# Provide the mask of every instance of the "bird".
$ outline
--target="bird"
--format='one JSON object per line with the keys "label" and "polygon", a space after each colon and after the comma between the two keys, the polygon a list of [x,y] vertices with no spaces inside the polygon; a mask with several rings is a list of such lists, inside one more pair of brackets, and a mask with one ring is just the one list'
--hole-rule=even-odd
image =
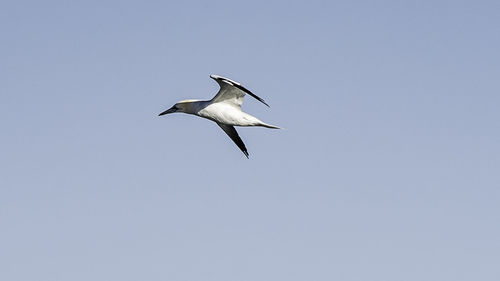
{"label": "bird", "polygon": [[211,100],[193,100],[195,99],[182,100],[176,103],[170,108],[160,113],[159,116],[174,113],[184,113],[198,116],[215,122],[231,139],[234,142],[247,158],[249,158],[249,154],[245,145],[234,126],[257,126],[275,129],[280,129],[279,127],[265,123],[253,116],[242,111],[241,108],[245,95],[247,94],[269,107],[265,101],[237,82],[227,78],[217,75],[210,75],[210,78],[214,79],[218,84],[220,88],[216,95]]}

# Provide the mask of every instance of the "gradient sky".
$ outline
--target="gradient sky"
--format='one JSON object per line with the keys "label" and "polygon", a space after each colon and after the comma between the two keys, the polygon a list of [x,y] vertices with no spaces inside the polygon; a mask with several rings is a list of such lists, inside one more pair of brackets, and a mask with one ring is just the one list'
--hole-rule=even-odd
{"label": "gradient sky", "polygon": [[[2,1],[0,8],[0,125],[1,133],[0,190],[0,280],[86,280],[195,280],[212,281],[340,280],[345,281],[500,280],[500,2],[496,1],[244,1]],[[209,75],[218,74],[238,81],[271,104],[270,109],[247,96],[243,109],[264,121],[286,129],[238,128],[250,154],[249,161],[213,122],[182,114],[158,117],[158,113],[186,98],[210,99],[219,88]]]}

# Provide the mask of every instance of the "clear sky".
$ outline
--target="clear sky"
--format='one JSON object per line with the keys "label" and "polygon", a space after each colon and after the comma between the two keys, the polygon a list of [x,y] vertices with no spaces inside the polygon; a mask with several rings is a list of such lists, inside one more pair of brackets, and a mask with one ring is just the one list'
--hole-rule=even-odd
{"label": "clear sky", "polygon": [[[500,280],[500,1],[243,1],[2,1],[0,5],[0,126],[1,131],[0,192],[0,280],[86,280],[199,280],[208,281],[325,280],[387,281]],[[213,122],[182,114],[157,117],[158,113],[186,98],[210,99],[219,88],[209,75],[218,74],[238,81],[271,104],[270,109],[247,96],[243,109],[264,121],[286,129],[238,128],[251,156],[249,161]]]}

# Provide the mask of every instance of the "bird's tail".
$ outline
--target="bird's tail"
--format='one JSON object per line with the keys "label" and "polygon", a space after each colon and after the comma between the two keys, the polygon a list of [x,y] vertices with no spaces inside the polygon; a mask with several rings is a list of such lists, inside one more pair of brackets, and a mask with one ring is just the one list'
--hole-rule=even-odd
{"label": "bird's tail", "polygon": [[281,128],[276,126],[264,123],[260,124],[260,126],[273,129],[281,129]]}

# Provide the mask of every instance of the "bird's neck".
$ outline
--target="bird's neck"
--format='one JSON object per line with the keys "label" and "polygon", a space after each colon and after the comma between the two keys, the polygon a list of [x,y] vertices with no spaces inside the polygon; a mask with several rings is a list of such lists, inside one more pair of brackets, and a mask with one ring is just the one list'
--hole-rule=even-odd
{"label": "bird's neck", "polygon": [[184,107],[184,112],[188,114],[194,114],[196,115],[200,110],[204,108],[208,105],[208,101],[196,100],[191,100],[193,101],[186,102],[185,109]]}

